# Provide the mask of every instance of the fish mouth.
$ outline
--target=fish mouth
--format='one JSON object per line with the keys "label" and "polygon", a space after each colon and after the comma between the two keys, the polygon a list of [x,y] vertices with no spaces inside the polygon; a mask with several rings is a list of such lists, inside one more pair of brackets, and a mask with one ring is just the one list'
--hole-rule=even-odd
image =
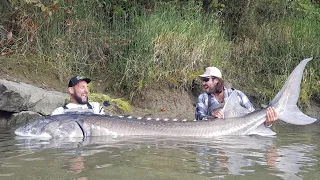
{"label": "fish mouth", "polygon": [[35,133],[31,130],[28,130],[26,126],[25,128],[24,126],[19,128],[14,131],[15,135],[23,137],[35,138],[36,136],[36,138],[51,139],[52,137],[52,135],[46,132],[42,133]]}
{"label": "fish mouth", "polygon": [[[19,136],[30,137],[40,137],[42,136],[41,129],[42,129],[50,122],[47,120],[41,120],[37,121],[34,121],[24,125],[18,128],[14,131],[15,134]],[[47,137],[51,135],[47,134],[43,136],[45,136]]]}

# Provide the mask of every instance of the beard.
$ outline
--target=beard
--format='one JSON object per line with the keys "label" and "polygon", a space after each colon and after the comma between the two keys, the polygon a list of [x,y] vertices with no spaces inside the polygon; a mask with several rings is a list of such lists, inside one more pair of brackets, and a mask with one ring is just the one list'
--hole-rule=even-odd
{"label": "beard", "polygon": [[88,102],[88,96],[84,102],[81,98],[82,97],[80,97],[76,95],[74,96],[76,97],[74,97],[77,103],[80,104],[87,104]]}

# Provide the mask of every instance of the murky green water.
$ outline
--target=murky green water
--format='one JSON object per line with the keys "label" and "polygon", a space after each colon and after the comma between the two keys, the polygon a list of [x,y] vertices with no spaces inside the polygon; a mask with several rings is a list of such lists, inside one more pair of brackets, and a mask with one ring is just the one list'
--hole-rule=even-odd
{"label": "murky green water", "polygon": [[0,127],[0,179],[10,180],[31,179],[39,180],[46,179],[82,180],[121,179],[139,180],[148,179],[222,179],[230,180],[239,179],[249,180],[264,179],[312,180],[320,178],[320,154],[319,149],[320,125],[315,124],[306,126],[276,125],[272,129],[279,134],[274,137],[261,137],[257,136],[206,138],[172,138],[150,137],[120,138],[104,137],[87,139],[83,141],[79,139],[55,140],[41,140],[17,138],[9,127]]}

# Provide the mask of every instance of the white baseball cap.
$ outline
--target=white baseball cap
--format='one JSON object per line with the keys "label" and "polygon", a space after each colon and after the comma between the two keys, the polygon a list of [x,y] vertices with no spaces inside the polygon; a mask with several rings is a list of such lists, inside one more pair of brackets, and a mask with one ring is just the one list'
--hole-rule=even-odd
{"label": "white baseball cap", "polygon": [[221,72],[218,68],[214,67],[207,67],[205,72],[204,73],[204,74],[198,76],[201,77],[205,77],[212,76],[220,78],[222,78],[222,76]]}

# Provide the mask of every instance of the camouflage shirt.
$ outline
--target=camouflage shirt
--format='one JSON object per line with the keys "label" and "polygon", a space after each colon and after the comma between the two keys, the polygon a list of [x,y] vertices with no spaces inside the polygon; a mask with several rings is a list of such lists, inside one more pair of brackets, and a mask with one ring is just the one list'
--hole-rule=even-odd
{"label": "camouflage shirt", "polygon": [[[198,120],[205,120],[212,115],[212,112],[215,112],[213,111],[223,107],[224,105],[224,103],[220,103],[213,95],[205,93],[203,93],[199,95],[197,105],[196,104],[195,118]],[[236,90],[232,88],[225,88],[224,91],[224,102],[226,102],[229,97],[234,90],[237,91],[238,95],[238,99],[241,106],[247,109],[251,112],[253,112],[255,110],[252,104],[246,95],[242,92],[238,90]]]}

